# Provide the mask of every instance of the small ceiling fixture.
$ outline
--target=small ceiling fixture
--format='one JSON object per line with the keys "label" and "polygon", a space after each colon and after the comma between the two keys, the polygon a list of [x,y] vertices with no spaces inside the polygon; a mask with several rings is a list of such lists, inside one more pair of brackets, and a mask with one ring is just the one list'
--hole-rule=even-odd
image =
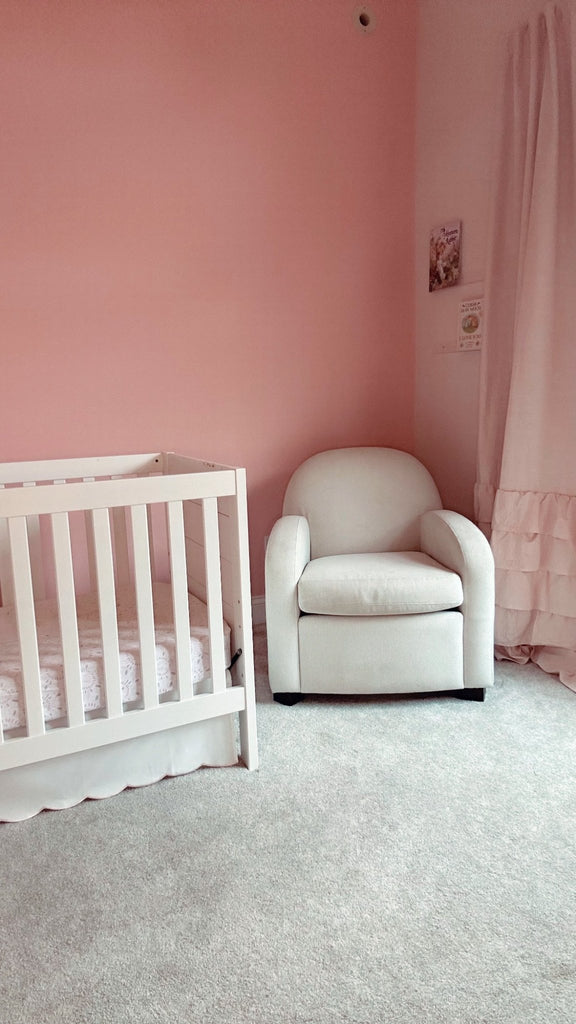
{"label": "small ceiling fixture", "polygon": [[374,15],[368,7],[363,6],[356,9],[354,13],[354,22],[358,30],[364,33],[368,33],[373,31],[375,27],[375,19]]}

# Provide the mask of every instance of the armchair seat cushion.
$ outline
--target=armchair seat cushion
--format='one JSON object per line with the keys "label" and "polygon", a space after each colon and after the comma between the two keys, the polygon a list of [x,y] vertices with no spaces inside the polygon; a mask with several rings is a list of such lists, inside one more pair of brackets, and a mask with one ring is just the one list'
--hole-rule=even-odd
{"label": "armchair seat cushion", "polygon": [[324,615],[347,615],[354,616],[415,614],[442,611],[459,607],[463,600],[462,582],[458,574],[446,568],[426,554],[416,551],[346,554],[323,556],[308,562],[298,582],[298,602],[301,612]]}

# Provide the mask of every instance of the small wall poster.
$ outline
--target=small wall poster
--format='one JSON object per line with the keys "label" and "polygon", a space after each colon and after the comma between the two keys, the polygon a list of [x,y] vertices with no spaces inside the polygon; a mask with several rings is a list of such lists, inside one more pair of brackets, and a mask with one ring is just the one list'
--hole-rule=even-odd
{"label": "small wall poster", "polygon": [[476,350],[481,349],[483,324],[483,298],[479,298],[462,301],[459,306],[457,345],[458,350]]}
{"label": "small wall poster", "polygon": [[460,272],[461,222],[457,221],[432,229],[430,236],[429,290],[430,292],[456,284],[459,278]]}

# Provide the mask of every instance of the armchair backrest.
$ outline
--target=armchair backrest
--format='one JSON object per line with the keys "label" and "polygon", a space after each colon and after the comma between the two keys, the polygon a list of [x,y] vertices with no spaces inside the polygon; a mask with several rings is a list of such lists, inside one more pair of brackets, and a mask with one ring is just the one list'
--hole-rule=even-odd
{"label": "armchair backrest", "polygon": [[310,525],[312,558],[335,554],[384,551],[417,550],[419,546],[419,518],[425,511],[443,508],[439,493],[429,471],[415,458],[407,453],[390,448],[359,447],[324,451],[309,458],[292,475],[284,497],[283,514],[305,515]]}

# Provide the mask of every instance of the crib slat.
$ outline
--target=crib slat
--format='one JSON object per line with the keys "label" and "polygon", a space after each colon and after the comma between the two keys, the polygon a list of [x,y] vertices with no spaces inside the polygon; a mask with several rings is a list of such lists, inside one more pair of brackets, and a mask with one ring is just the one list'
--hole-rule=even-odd
{"label": "crib slat", "polygon": [[144,504],[130,508],[133,541],[135,582],[138,621],[143,703],[145,708],[158,706],[158,693],[152,588],[147,508]]}
{"label": "crib slat", "polygon": [[119,647],[114,580],[114,569],[109,516],[107,508],[99,508],[92,511],[92,521],[94,537],[96,570],[103,652],[107,714],[109,718],[122,715],[122,704],[119,653]]}
{"label": "crib slat", "polygon": [[207,599],[212,683],[213,692],[226,688],[223,621],[218,516],[218,503],[216,498],[205,498],[203,504]]}
{"label": "crib slat", "polygon": [[157,560],[154,541],[153,505],[148,504],[146,505],[147,513],[147,518],[149,542],[149,553],[151,566],[152,578],[154,581],[158,580],[158,573]]}
{"label": "crib slat", "polygon": [[43,709],[34,599],[26,518],[18,517],[9,520],[9,537],[14,583],[14,594],[20,647],[27,726],[28,736],[42,735],[45,731]]}
{"label": "crib slat", "polygon": [[[94,542],[92,517],[90,510],[84,511],[84,521],[86,540],[86,549],[88,564],[88,570],[90,586],[92,590],[96,590],[96,572]],[[82,481],[88,483],[94,481],[94,477],[84,477]]]}
{"label": "crib slat", "polygon": [[193,697],[193,687],[191,669],[189,611],[187,583],[183,506],[182,501],[172,501],[167,503],[167,514],[173,606],[178,682],[181,700]]}
{"label": "crib slat", "polygon": [[73,727],[84,723],[84,712],[82,694],[82,680],[75,596],[70,526],[67,513],[55,513],[50,518],[55,562],[56,587],[59,615],[68,719],[68,725]]}
{"label": "crib slat", "polygon": [[122,507],[117,507],[112,510],[112,517],[114,536],[114,547],[116,574],[116,578],[119,586],[126,585],[130,582],[130,567],[128,551],[128,539],[126,517],[126,510]]}
{"label": "crib slat", "polygon": [[[29,547],[34,594],[38,601],[46,597],[43,561],[42,556],[42,552],[40,520],[38,515],[30,515],[27,519],[28,545]],[[35,481],[28,481],[23,484],[23,488],[31,488],[36,486]]]}
{"label": "crib slat", "polygon": [[[0,596],[2,605],[11,605],[14,601],[13,594],[11,565],[9,548],[8,529],[8,521],[3,518],[0,521]],[[0,483],[0,491],[4,490],[4,485]]]}

